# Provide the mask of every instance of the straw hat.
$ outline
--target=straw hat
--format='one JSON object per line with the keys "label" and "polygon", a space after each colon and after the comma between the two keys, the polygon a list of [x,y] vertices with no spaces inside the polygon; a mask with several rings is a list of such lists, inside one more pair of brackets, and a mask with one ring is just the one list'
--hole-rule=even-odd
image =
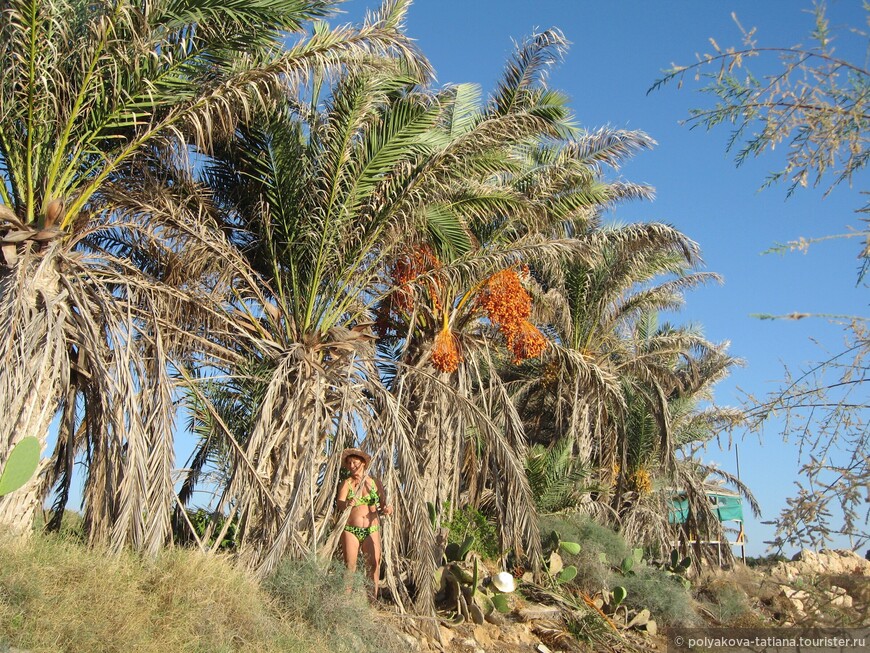
{"label": "straw hat", "polygon": [[365,461],[366,466],[369,466],[371,461],[371,457],[369,454],[358,448],[347,448],[342,451],[341,457],[342,465],[346,465],[346,459],[350,456],[355,456],[360,458]]}

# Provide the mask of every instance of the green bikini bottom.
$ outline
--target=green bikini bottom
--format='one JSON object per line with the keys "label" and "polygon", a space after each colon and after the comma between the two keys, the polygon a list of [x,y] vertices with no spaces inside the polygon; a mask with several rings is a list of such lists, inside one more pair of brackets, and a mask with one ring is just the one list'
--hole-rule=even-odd
{"label": "green bikini bottom", "polygon": [[362,543],[372,533],[379,531],[379,525],[376,524],[368,527],[345,526],[344,531],[351,533]]}

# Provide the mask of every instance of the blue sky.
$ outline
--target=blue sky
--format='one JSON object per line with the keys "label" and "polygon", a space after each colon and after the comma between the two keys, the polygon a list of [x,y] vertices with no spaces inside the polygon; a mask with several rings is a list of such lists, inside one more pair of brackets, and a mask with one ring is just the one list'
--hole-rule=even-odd
{"label": "blue sky", "polygon": [[[728,129],[709,132],[680,125],[690,109],[707,101],[689,85],[680,90],[674,85],[647,95],[647,90],[672,63],[691,64],[697,52],[711,52],[710,36],[722,46],[740,45],[741,35],[731,16],[734,11],[744,28],[756,27],[760,43],[774,47],[808,43],[813,24],[809,1],[791,0],[418,0],[410,7],[406,28],[435,67],[438,84],[473,82],[492,88],[516,42],[536,31],[558,26],[572,43],[563,63],[552,71],[549,84],[569,94],[579,125],[590,130],[604,126],[645,131],[660,144],[624,166],[618,174],[626,179],[655,186],[656,201],[619,206],[611,217],[621,222],[658,220],[675,226],[701,245],[707,270],[721,274],[725,283],[691,292],[684,310],[672,320],[701,324],[710,341],[731,341],[730,353],[747,362],[716,389],[716,403],[738,406],[741,390],[760,395],[775,389],[785,364],[797,368],[824,355],[819,345],[837,346],[841,330],[821,319],[762,321],[750,316],[755,313],[785,314],[793,311],[867,316],[867,287],[856,288],[858,242],[841,239],[812,247],[807,254],[761,255],[776,243],[837,233],[859,223],[854,212],[863,202],[858,190],[869,188],[866,174],[823,198],[823,188],[800,190],[787,201],[785,185],[759,191],[765,176],[777,167],[776,153],[736,167],[725,151]],[[793,489],[799,470],[797,447],[783,442],[776,423],[770,423],[761,441],[755,436],[738,439],[741,477],[760,499],[764,520],[775,519]],[[827,12],[832,26],[867,27],[861,0],[829,0]],[[747,523],[748,555],[761,555],[774,530],[751,517]],[[867,37],[853,36],[839,43],[839,54],[864,62]],[[349,0],[341,6],[348,13],[333,22],[358,22],[365,10],[377,7],[372,0]],[[734,450],[709,449],[705,457],[735,474]]]}

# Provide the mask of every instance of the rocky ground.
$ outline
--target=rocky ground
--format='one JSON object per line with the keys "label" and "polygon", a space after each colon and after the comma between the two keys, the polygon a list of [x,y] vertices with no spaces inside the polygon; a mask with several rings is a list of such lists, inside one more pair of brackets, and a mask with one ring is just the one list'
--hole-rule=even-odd
{"label": "rocky ground", "polygon": [[[870,629],[870,562],[850,551],[803,551],[792,560],[762,569],[753,569],[739,563],[729,570],[712,570],[692,579],[696,628],[783,628],[841,627]],[[511,599],[511,610],[505,614],[492,612],[483,623],[436,621],[385,613],[383,617],[398,629],[412,652],[463,653],[577,651],[667,651],[669,642],[667,624],[657,624],[654,616],[642,610],[607,615],[607,608],[578,592],[566,602],[560,601],[556,595],[525,585]],[[712,597],[729,596],[746,610],[723,610]],[[584,625],[578,637],[578,622]]]}

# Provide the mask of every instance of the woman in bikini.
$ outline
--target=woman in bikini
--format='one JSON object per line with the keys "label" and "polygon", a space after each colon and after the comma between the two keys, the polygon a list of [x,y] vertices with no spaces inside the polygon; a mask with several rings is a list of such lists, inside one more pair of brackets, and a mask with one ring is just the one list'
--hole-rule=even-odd
{"label": "woman in bikini", "polygon": [[350,572],[356,570],[359,551],[362,547],[368,573],[373,583],[373,595],[376,600],[378,595],[381,553],[381,542],[379,528],[379,515],[390,515],[393,511],[391,506],[386,503],[386,495],[380,480],[369,477],[366,472],[371,460],[369,455],[360,449],[350,448],[342,452],[343,466],[350,475],[340,483],[337,498],[337,510],[342,513],[348,505],[353,506],[341,537],[341,544],[345,563]]}

